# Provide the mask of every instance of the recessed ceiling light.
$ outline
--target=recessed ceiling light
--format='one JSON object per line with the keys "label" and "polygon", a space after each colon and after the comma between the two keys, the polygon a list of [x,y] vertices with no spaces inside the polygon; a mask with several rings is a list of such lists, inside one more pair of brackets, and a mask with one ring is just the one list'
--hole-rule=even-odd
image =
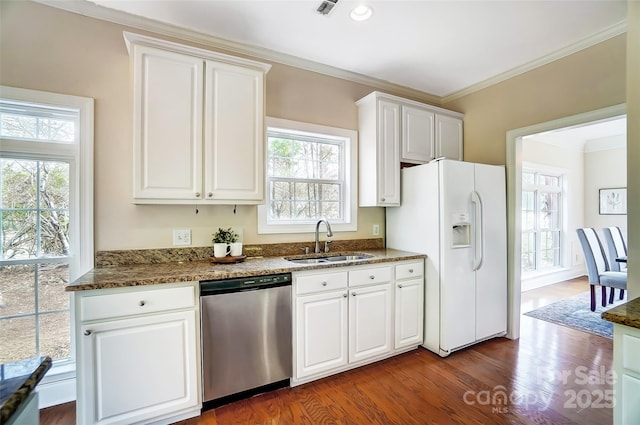
{"label": "recessed ceiling light", "polygon": [[353,9],[350,14],[351,18],[352,19],[356,21],[364,21],[368,19],[372,16],[373,12],[372,8],[366,5],[360,5]]}

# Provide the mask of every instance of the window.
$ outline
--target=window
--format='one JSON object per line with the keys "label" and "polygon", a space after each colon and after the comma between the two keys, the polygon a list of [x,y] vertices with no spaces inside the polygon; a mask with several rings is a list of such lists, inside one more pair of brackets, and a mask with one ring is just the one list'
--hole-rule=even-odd
{"label": "window", "polygon": [[0,329],[0,364],[36,356],[49,355],[55,361],[50,375],[74,369],[72,304],[64,286],[93,267],[93,192],[93,100],[84,98],[0,86]]}
{"label": "window", "polygon": [[561,267],[562,206],[563,175],[531,169],[524,169],[522,175],[522,260],[521,265],[523,274],[543,271]]}
{"label": "window", "polygon": [[259,233],[283,233],[312,232],[317,221],[322,218],[330,221],[333,231],[350,230],[357,230],[356,179],[356,131],[272,118],[267,118],[266,178],[266,201],[264,206],[259,206]]}

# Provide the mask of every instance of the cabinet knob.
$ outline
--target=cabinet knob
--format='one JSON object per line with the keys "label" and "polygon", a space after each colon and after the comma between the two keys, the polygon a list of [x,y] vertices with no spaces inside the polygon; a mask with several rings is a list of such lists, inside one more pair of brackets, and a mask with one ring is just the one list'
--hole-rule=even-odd
{"label": "cabinet knob", "polygon": [[348,294],[346,293],[342,295],[344,296],[342,297],[347,298]]}
{"label": "cabinet knob", "polygon": [[358,295],[354,292],[352,292],[352,296],[356,297],[354,296]]}
{"label": "cabinet knob", "polygon": [[201,195],[201,193],[200,192],[196,192],[195,195],[198,199]]}
{"label": "cabinet knob", "polygon": [[404,286],[402,284],[398,284],[398,288],[402,288]]}
{"label": "cabinet knob", "polygon": [[387,200],[385,198],[381,198],[381,202],[385,202]]}
{"label": "cabinet knob", "polygon": [[138,305],[140,306],[144,306],[146,304],[144,300],[140,300],[142,301],[139,301]]}
{"label": "cabinet knob", "polygon": [[85,336],[87,336],[91,335],[92,331],[90,330],[85,330],[84,333]]}
{"label": "cabinet knob", "polygon": [[412,273],[415,271],[412,269],[407,270],[410,272],[408,273]]}
{"label": "cabinet knob", "polygon": [[328,282],[324,281],[320,284],[324,287],[326,287],[328,284]]}
{"label": "cabinet knob", "polygon": [[214,193],[210,192],[206,195],[210,198],[214,195],[212,194]]}
{"label": "cabinet knob", "polygon": [[372,280],[376,279],[375,278],[375,275],[371,275],[368,277]]}

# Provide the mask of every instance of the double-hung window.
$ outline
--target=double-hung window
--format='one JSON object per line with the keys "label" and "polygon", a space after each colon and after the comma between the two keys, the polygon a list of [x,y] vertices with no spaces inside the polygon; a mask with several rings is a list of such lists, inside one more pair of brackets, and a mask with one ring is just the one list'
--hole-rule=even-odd
{"label": "double-hung window", "polygon": [[319,219],[328,219],[334,231],[349,230],[357,230],[356,164],[356,131],[272,118],[267,118],[266,176],[266,198],[265,205],[259,207],[259,233],[289,233],[313,231],[313,227]]}
{"label": "double-hung window", "polygon": [[72,343],[72,307],[69,294],[63,287],[93,267],[93,99],[0,86],[0,338],[0,363],[11,362],[32,357],[48,355],[53,359],[53,368],[47,376],[74,370],[74,355]]}
{"label": "double-hung window", "polygon": [[562,266],[562,209],[563,177],[561,173],[542,171],[531,168],[524,168],[522,175],[522,260],[521,265],[523,274],[547,271]]}

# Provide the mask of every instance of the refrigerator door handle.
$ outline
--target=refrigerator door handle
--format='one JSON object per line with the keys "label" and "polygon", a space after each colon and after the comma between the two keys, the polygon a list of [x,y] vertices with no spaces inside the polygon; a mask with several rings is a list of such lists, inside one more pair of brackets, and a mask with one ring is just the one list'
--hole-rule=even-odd
{"label": "refrigerator door handle", "polygon": [[475,208],[474,221],[474,257],[472,266],[472,270],[475,271],[479,269],[482,265],[484,252],[483,251],[483,208],[482,201],[479,195],[475,190],[471,194],[471,201]]}

